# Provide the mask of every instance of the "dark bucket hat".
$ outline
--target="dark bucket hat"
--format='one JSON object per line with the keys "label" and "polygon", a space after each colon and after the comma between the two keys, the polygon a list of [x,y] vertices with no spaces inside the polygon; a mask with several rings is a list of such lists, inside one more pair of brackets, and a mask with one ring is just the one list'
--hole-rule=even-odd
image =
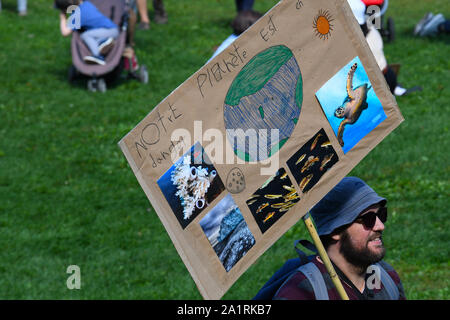
{"label": "dark bucket hat", "polygon": [[358,216],[359,214],[372,205],[380,203],[383,207],[386,204],[387,200],[381,197],[361,179],[356,177],[345,177],[323,198],[309,211],[314,220],[319,235],[327,235],[331,233],[336,229],[344,225],[352,223]]}

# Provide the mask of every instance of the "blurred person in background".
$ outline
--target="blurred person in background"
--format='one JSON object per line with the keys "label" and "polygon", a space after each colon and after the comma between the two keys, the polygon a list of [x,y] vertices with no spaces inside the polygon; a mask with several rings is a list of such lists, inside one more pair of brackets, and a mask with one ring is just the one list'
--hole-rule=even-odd
{"label": "blurred person in background", "polygon": [[210,59],[212,59],[221,52],[238,38],[238,37],[261,17],[262,17],[262,14],[256,11],[252,10],[244,10],[239,12],[232,22],[231,25],[233,29],[233,33],[216,49],[213,55]]}
{"label": "blurred person in background", "polygon": [[[18,0],[17,3],[17,8],[19,16],[26,16],[27,14],[27,0]],[[1,0],[0,1],[0,12],[2,8],[2,4]]]}
{"label": "blurred person in background", "polygon": [[[137,0],[138,12],[139,12],[140,20],[139,28],[143,30],[148,30],[150,27],[150,19],[148,15],[148,11],[147,0]],[[158,24],[164,24],[168,22],[168,18],[165,9],[164,5],[163,0],[153,0],[153,7],[155,11],[154,22]]]}
{"label": "blurred person in background", "polygon": [[251,10],[253,9],[254,0],[235,0],[236,4],[237,11],[238,13],[242,11]]}
{"label": "blurred person in background", "polygon": [[384,45],[382,36],[372,23],[368,23],[369,19],[366,15],[366,6],[362,0],[347,0],[352,10],[354,15],[358,22],[370,48],[383,74],[391,92],[393,94],[397,96],[404,96],[415,91],[420,91],[422,88],[418,86],[408,89],[402,87],[397,81],[400,65],[389,65],[384,54]]}
{"label": "blurred person in background", "polygon": [[450,34],[450,20],[446,19],[442,13],[434,15],[429,11],[418,23],[415,27],[414,31],[414,35],[423,37],[430,36],[435,36],[441,34]]}

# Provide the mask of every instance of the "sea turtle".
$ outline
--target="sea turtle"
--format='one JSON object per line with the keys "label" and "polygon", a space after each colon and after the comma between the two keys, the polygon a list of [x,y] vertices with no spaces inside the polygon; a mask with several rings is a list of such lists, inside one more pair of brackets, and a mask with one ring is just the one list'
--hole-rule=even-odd
{"label": "sea turtle", "polygon": [[344,129],[346,124],[354,124],[359,118],[361,114],[364,109],[368,108],[367,99],[367,94],[370,88],[368,84],[366,83],[357,87],[353,90],[353,76],[358,66],[356,62],[351,68],[348,74],[346,87],[348,96],[344,100],[342,106],[338,107],[335,111],[334,115],[338,118],[345,118],[339,125],[337,138],[341,146],[344,146],[343,135]]}

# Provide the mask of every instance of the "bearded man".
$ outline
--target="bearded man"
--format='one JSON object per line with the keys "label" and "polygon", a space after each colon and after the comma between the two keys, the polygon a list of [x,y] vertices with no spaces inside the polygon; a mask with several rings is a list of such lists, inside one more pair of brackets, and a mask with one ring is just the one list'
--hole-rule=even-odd
{"label": "bearded man", "polygon": [[[385,255],[386,250],[383,243],[383,233],[387,219],[386,199],[381,197],[361,179],[354,177],[346,177],[327,194],[310,212],[316,224],[318,233],[348,296],[350,300],[365,300],[406,299],[399,276],[391,266],[382,260]],[[273,298],[290,300],[299,299],[304,300],[325,299],[336,300],[340,299],[339,295],[318,254],[311,260],[314,270],[322,275],[314,277],[306,275],[300,269],[292,274],[278,290]],[[322,282],[322,290],[317,290],[317,283],[311,283],[311,279],[316,279],[315,282]]]}

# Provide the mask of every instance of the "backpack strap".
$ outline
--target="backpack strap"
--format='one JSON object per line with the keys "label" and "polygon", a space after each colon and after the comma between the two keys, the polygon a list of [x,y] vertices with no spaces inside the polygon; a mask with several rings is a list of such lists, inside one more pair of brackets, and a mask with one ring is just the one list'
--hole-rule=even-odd
{"label": "backpack strap", "polygon": [[300,266],[297,270],[303,273],[309,281],[313,289],[317,301],[318,300],[329,300],[327,288],[321,272],[313,262],[306,263],[308,264]]}
{"label": "backpack strap", "polygon": [[309,281],[315,294],[316,300],[329,300],[326,284],[320,271],[314,263],[309,260],[307,255],[297,247],[299,243],[304,247],[318,255],[318,251],[314,245],[314,244],[309,241],[304,239],[294,241],[294,247],[300,258],[301,263],[302,265],[296,270],[303,273]]}
{"label": "backpack strap", "polygon": [[298,248],[298,244],[300,244],[307,249],[308,249],[316,254],[318,254],[318,252],[314,245],[310,241],[303,239],[298,240],[294,241],[294,248],[298,255],[300,259],[302,265],[303,265],[309,262],[310,260],[308,256],[300,249]]}
{"label": "backpack strap", "polygon": [[[310,283],[315,294],[316,300],[329,300],[327,289],[325,282],[320,271],[317,267],[313,262],[309,262],[305,264],[298,267],[296,271],[302,272]],[[287,283],[296,272],[293,272],[278,288],[278,289],[274,295],[275,296],[277,295],[279,290],[283,287],[285,283]]]}
{"label": "backpack strap", "polygon": [[380,270],[380,279],[389,296],[390,300],[398,300],[399,298],[399,290],[397,286],[391,277],[380,263],[376,263]]}

